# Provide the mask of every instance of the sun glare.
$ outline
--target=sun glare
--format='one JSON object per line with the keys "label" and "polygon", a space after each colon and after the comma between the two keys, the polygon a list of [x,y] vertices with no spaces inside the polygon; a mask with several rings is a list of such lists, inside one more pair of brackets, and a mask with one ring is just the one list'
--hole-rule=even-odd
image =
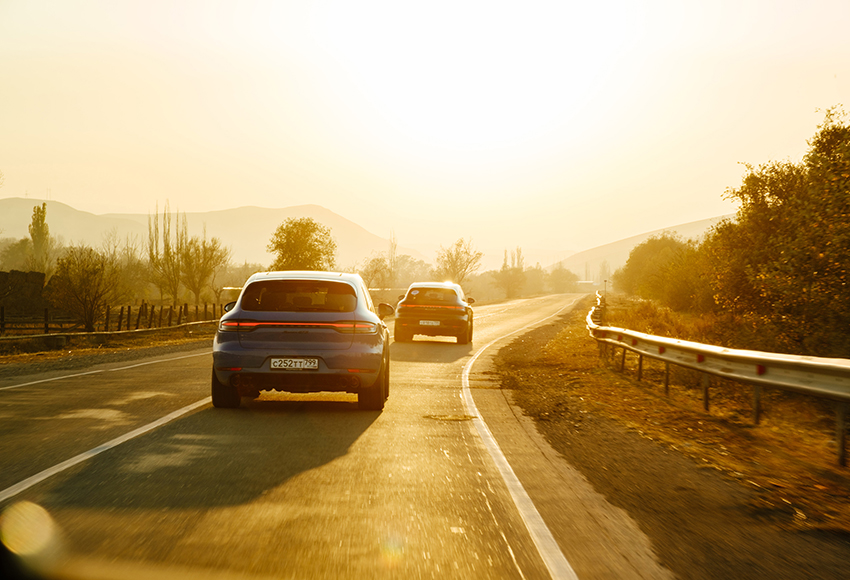
{"label": "sun glare", "polygon": [[595,111],[604,110],[604,101],[617,96],[610,83],[628,76],[627,47],[635,41],[640,29],[624,12],[568,3],[522,4],[433,2],[426,4],[382,3],[334,3],[313,14],[317,38],[342,70],[348,99],[357,92],[374,124],[389,133],[383,137],[411,147],[443,151],[446,155],[471,155],[527,147],[531,141],[550,138],[553,133],[567,134]]}

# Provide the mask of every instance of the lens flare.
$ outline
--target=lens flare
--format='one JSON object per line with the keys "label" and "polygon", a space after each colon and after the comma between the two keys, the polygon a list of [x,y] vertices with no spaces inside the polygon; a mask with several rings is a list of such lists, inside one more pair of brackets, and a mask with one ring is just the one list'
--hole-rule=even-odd
{"label": "lens flare", "polygon": [[381,553],[384,564],[386,567],[391,568],[395,567],[402,559],[404,552],[404,542],[402,538],[396,535],[385,538],[381,544]]}
{"label": "lens flare", "polygon": [[0,517],[0,539],[11,552],[23,557],[36,556],[50,547],[57,535],[56,527],[52,519],[46,510],[34,503],[23,501],[10,506]]}

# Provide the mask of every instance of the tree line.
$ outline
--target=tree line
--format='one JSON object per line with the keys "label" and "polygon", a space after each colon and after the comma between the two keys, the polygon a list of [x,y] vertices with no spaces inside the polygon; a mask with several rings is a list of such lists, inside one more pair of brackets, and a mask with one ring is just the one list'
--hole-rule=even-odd
{"label": "tree line", "polygon": [[651,238],[633,249],[625,266],[612,276],[616,289],[661,303],[674,310],[713,316],[719,326],[727,329],[728,345],[818,356],[850,357],[850,234],[850,127],[842,110],[835,108],[828,110],[815,135],[808,142],[808,149],[801,162],[769,162],[759,166],[747,165],[741,185],[727,190],[724,195],[741,204],[734,218],[723,221],[710,230],[703,239],[686,241],[667,235]]}
{"label": "tree line", "polygon": [[[433,265],[408,255],[399,253],[397,239],[393,231],[386,251],[374,253],[353,268],[364,280],[368,287],[378,289],[393,289],[406,288],[411,282],[430,281],[449,281],[460,284],[477,299],[493,300],[553,292],[575,291],[579,277],[558,264],[550,273],[537,264],[533,267],[526,267],[521,247],[506,251],[501,269],[479,273],[483,253],[476,249],[471,238],[460,238],[450,245],[440,246],[436,253]],[[268,251],[278,256],[270,267],[275,270],[314,270],[333,269],[336,244],[330,229],[309,218],[289,218],[278,227],[267,247]]]}
{"label": "tree line", "polygon": [[[167,202],[161,213],[159,207],[148,217],[147,240],[130,237],[121,239],[115,230],[107,234],[98,248],[83,244],[66,245],[50,233],[46,204],[34,206],[28,236],[21,239],[0,239],[0,270],[18,270],[43,272],[47,281],[43,294],[54,307],[76,318],[87,331],[92,331],[103,318],[108,306],[135,303],[150,304],[221,303],[226,287],[239,288],[252,273],[265,270],[334,270],[337,266],[335,259],[337,244],[330,229],[310,218],[289,218],[279,225],[271,236],[266,250],[275,256],[268,269],[260,264],[233,264],[230,250],[216,237],[208,237],[205,227],[201,235],[189,235],[186,215],[171,211]],[[417,281],[451,281],[462,285],[479,299],[492,300],[548,292],[574,291],[578,276],[559,266],[549,273],[539,265],[526,267],[520,246],[506,252],[501,270],[479,273],[483,254],[475,248],[471,238],[460,238],[450,245],[439,247],[433,265],[399,252],[396,236],[392,232],[386,252],[376,252],[348,270],[358,272],[370,288],[397,290]]]}
{"label": "tree line", "polygon": [[120,238],[115,230],[105,235],[99,248],[83,244],[65,245],[50,233],[46,203],[34,207],[28,236],[19,240],[9,239],[0,240],[0,269],[42,272],[45,276],[44,297],[56,308],[76,318],[87,331],[93,331],[98,321],[102,320],[109,305],[156,301],[178,305],[188,294],[195,306],[207,299],[218,302],[226,282],[238,279],[238,286],[244,279],[240,270],[255,270],[253,266],[237,267],[230,262],[230,250],[216,237],[207,237],[205,229],[202,235],[189,235],[186,216],[170,210],[167,203],[161,214],[158,207],[148,222],[148,238],[145,244],[134,237]]}

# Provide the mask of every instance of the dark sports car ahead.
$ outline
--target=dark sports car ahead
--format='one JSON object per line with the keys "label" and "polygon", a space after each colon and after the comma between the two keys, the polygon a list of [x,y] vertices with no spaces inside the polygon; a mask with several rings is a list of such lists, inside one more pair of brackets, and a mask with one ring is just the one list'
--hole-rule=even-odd
{"label": "dark sports car ahead", "polygon": [[473,337],[473,311],[470,305],[475,301],[471,298],[466,299],[459,284],[430,282],[412,284],[398,302],[394,327],[394,339],[399,342],[407,342],[412,340],[414,335],[441,336],[455,336],[459,344],[469,344]]}
{"label": "dark sports car ahead", "polygon": [[212,400],[215,407],[238,407],[243,396],[256,397],[264,390],[303,392],[334,391],[356,393],[361,409],[381,410],[389,393],[390,356],[389,351],[389,334],[383,318],[393,313],[393,307],[387,304],[373,305],[371,297],[360,276],[355,274],[305,271],[256,273],[248,279],[238,299],[220,321],[213,346]]}

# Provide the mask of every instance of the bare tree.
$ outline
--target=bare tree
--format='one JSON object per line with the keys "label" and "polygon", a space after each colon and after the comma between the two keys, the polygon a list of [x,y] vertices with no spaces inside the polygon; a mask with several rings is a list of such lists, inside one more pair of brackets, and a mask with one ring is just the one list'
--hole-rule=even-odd
{"label": "bare tree", "polygon": [[395,287],[398,275],[397,239],[393,230],[391,232],[386,260],[387,264],[387,278],[385,282],[387,287]]}
{"label": "bare tree", "polygon": [[[185,244],[187,236],[187,226],[185,214],[181,223],[179,219],[179,213],[176,215],[169,212],[169,205],[167,201],[161,217],[158,211],[158,203],[154,216],[148,218],[148,248],[149,271],[151,281],[160,291],[160,295],[169,295],[175,304],[179,302],[179,289],[181,281],[181,271],[180,248]],[[177,228],[172,229],[174,220]]]}
{"label": "bare tree", "polygon": [[504,259],[502,267],[494,276],[495,284],[504,291],[507,298],[513,298],[520,295],[524,285],[526,276],[524,270],[524,261],[521,248],[518,247],[510,252],[510,262],[508,258],[509,254],[505,249]]}
{"label": "bare tree", "polygon": [[360,268],[358,272],[363,279],[368,288],[386,287],[387,283],[389,270],[386,256],[382,252],[367,259],[363,267]]}
{"label": "bare tree", "polygon": [[141,243],[137,235],[128,235],[121,241],[116,227],[102,235],[101,251],[116,268],[118,281],[114,295],[114,299],[119,302],[135,299],[146,294],[145,290],[150,277],[149,269],[142,259]]}
{"label": "bare tree", "polygon": [[202,237],[194,236],[179,247],[180,257],[180,280],[184,285],[194,296],[194,304],[199,304],[201,292],[214,277],[215,273],[227,265],[230,257],[230,250],[222,246],[221,241],[215,237],[208,240],[206,236],[206,228],[204,228]]}
{"label": "bare tree", "polygon": [[447,248],[441,246],[437,252],[436,261],[438,274],[447,278],[453,282],[461,284],[466,277],[479,269],[483,253],[474,249],[471,238],[467,240],[460,238],[452,245]]}
{"label": "bare tree", "polygon": [[[228,279],[233,278],[234,267],[231,261],[232,255],[230,248],[227,248],[227,258],[221,266],[213,269],[208,286],[212,292],[216,303],[221,302],[223,290],[226,286],[235,287],[232,283],[228,284]],[[264,269],[259,263],[252,266],[252,273],[261,271]],[[239,280],[237,284],[241,284],[243,280]],[[248,266],[247,261],[244,266]]]}
{"label": "bare tree", "polygon": [[266,270],[262,264],[254,263],[249,263],[246,261],[240,265],[235,265],[231,263],[227,264],[220,272],[216,272],[215,276],[220,280],[220,284],[215,284],[213,288],[216,295],[216,301],[220,302],[224,292],[224,288],[237,289],[241,288],[244,283],[252,274]]}
{"label": "bare tree", "polygon": [[70,314],[83,324],[86,332],[94,332],[97,321],[104,315],[107,304],[113,299],[118,282],[118,273],[114,263],[105,254],[87,246],[71,246],[57,262],[56,272],[46,290],[47,296],[54,306]]}
{"label": "bare tree", "polygon": [[397,257],[396,264],[394,286],[399,287],[407,287],[410,283],[418,281],[427,281],[433,278],[431,265],[422,260],[418,260],[408,255],[404,254]]}

